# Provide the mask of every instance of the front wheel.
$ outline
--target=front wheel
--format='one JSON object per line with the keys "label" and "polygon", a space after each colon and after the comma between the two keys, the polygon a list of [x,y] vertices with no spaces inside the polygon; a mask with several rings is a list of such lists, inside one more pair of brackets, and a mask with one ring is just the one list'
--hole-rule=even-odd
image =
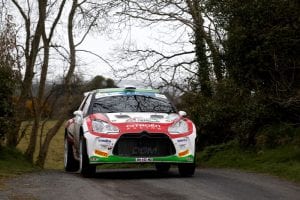
{"label": "front wheel", "polygon": [[78,170],[79,168],[79,162],[75,159],[74,158],[72,144],[68,141],[67,137],[65,137],[64,142],[64,167],[65,171],[70,172],[74,172]]}
{"label": "front wheel", "polygon": [[93,177],[96,172],[96,165],[91,165],[89,162],[89,160],[87,152],[87,147],[85,138],[82,136],[81,135],[80,142],[80,149],[79,147],[80,153],[80,174],[84,177]]}
{"label": "front wheel", "polygon": [[182,177],[192,177],[194,175],[196,166],[195,163],[182,163],[178,164],[178,166],[179,172]]}

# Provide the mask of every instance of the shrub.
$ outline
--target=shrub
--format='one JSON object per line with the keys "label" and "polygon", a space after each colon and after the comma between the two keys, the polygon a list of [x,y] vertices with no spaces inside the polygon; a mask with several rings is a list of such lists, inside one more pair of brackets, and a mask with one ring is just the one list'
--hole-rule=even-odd
{"label": "shrub", "polygon": [[257,141],[257,146],[261,148],[272,148],[289,144],[293,144],[299,146],[300,146],[300,128],[290,124],[286,123],[280,123],[278,124],[273,124],[265,126],[258,132]]}
{"label": "shrub", "polygon": [[273,114],[265,104],[261,95],[239,87],[235,83],[229,79],[226,79],[221,82],[214,85],[215,90],[212,97],[206,97],[198,93],[192,93],[194,92],[187,93],[182,96],[182,101],[179,107],[188,112],[189,117],[195,122],[198,133],[199,140],[198,144],[198,148],[201,148],[205,146],[221,144],[235,139],[239,142],[240,146],[247,147],[255,145],[256,139],[256,134],[259,129],[267,123],[268,125],[272,120]]}

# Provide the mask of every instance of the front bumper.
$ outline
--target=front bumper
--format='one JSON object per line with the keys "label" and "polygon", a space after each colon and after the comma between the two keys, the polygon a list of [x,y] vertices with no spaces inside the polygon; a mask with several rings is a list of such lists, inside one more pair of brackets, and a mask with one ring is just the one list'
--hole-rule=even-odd
{"label": "front bumper", "polygon": [[190,155],[182,157],[176,156],[176,155],[160,157],[129,157],[117,156],[111,155],[107,157],[103,157],[96,155],[90,157],[90,162],[91,164],[116,163],[175,163],[193,163],[194,161],[194,155]]}
{"label": "front bumper", "polygon": [[113,151],[116,144],[119,138],[116,139],[112,138],[107,138],[96,136],[88,132],[84,133],[87,143],[87,150],[89,159],[91,164],[117,163],[175,163],[173,164],[180,163],[194,163],[194,159],[196,132],[184,137],[174,138],[169,138],[173,144],[175,148],[175,153],[171,155],[163,156],[149,156],[145,155],[141,156],[136,156],[132,155],[130,156],[126,156],[114,155]]}

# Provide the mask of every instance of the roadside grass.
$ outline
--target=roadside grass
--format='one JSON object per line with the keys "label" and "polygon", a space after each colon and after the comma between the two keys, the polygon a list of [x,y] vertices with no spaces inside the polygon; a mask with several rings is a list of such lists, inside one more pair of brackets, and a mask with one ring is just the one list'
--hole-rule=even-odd
{"label": "roadside grass", "polygon": [[[56,135],[55,135],[50,144],[44,168],[47,169],[58,169],[62,170],[64,165],[63,163],[64,153],[64,126],[62,126]],[[41,131],[39,131],[38,140],[35,153],[34,155],[35,159],[38,155],[38,154],[40,147],[40,138],[42,138],[42,142],[44,140],[46,132],[54,125],[56,121],[54,120],[48,120],[44,127],[44,132],[41,137]],[[17,147],[20,151],[24,153],[25,152],[29,142],[30,134],[30,129],[29,129],[24,137],[20,142]],[[24,128],[29,121],[25,122],[24,121],[22,125]]]}
{"label": "roadside grass", "polygon": [[19,150],[5,147],[2,147],[0,151],[0,179],[2,178],[11,177],[20,174],[39,170],[39,169],[26,160],[22,153]]}
{"label": "roadside grass", "polygon": [[287,145],[278,147],[274,149],[248,150],[243,150],[233,143],[228,143],[230,144],[226,144],[208,147],[198,154],[199,155],[198,160],[200,164],[204,167],[228,168],[232,168],[255,172],[264,173],[286,179],[291,181],[300,183],[300,147],[295,145]]}
{"label": "roadside grass", "polygon": [[[28,146],[30,135],[30,131],[28,130],[23,138],[20,142],[16,149],[4,147],[0,148],[0,190],[6,187],[1,180],[25,173],[38,171],[42,170],[31,163],[25,158],[23,154]],[[45,169],[54,169],[63,170],[63,157],[64,149],[63,151],[64,133],[64,127],[62,127],[57,134],[53,139],[50,145],[48,155],[45,164]],[[54,125],[55,121],[48,121],[45,125],[45,132]],[[39,151],[40,145],[39,139],[38,140],[37,147],[34,156],[37,157]],[[22,123],[22,125],[24,128],[29,121]],[[41,138],[40,131],[38,137],[44,140],[44,134]]]}

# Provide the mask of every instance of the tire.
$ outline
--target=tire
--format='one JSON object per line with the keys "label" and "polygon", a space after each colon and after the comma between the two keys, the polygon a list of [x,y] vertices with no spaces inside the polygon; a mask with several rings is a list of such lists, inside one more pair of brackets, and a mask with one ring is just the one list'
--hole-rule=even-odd
{"label": "tire", "polygon": [[68,141],[67,137],[65,137],[64,142],[64,167],[65,171],[69,172],[73,172],[78,171],[79,167],[79,162],[75,159],[74,158],[73,149],[72,144]]}
{"label": "tire", "polygon": [[156,163],[155,166],[157,171],[161,173],[164,173],[168,172],[171,166],[171,164],[167,163]]}
{"label": "tire", "polygon": [[96,165],[91,165],[89,162],[89,160],[87,152],[87,147],[85,138],[82,136],[81,135],[80,142],[80,149],[79,147],[80,155],[80,174],[84,177],[89,178],[94,176],[96,172]]}
{"label": "tire", "polygon": [[178,164],[178,166],[179,174],[183,177],[192,177],[194,175],[196,166],[195,163],[182,163]]}

